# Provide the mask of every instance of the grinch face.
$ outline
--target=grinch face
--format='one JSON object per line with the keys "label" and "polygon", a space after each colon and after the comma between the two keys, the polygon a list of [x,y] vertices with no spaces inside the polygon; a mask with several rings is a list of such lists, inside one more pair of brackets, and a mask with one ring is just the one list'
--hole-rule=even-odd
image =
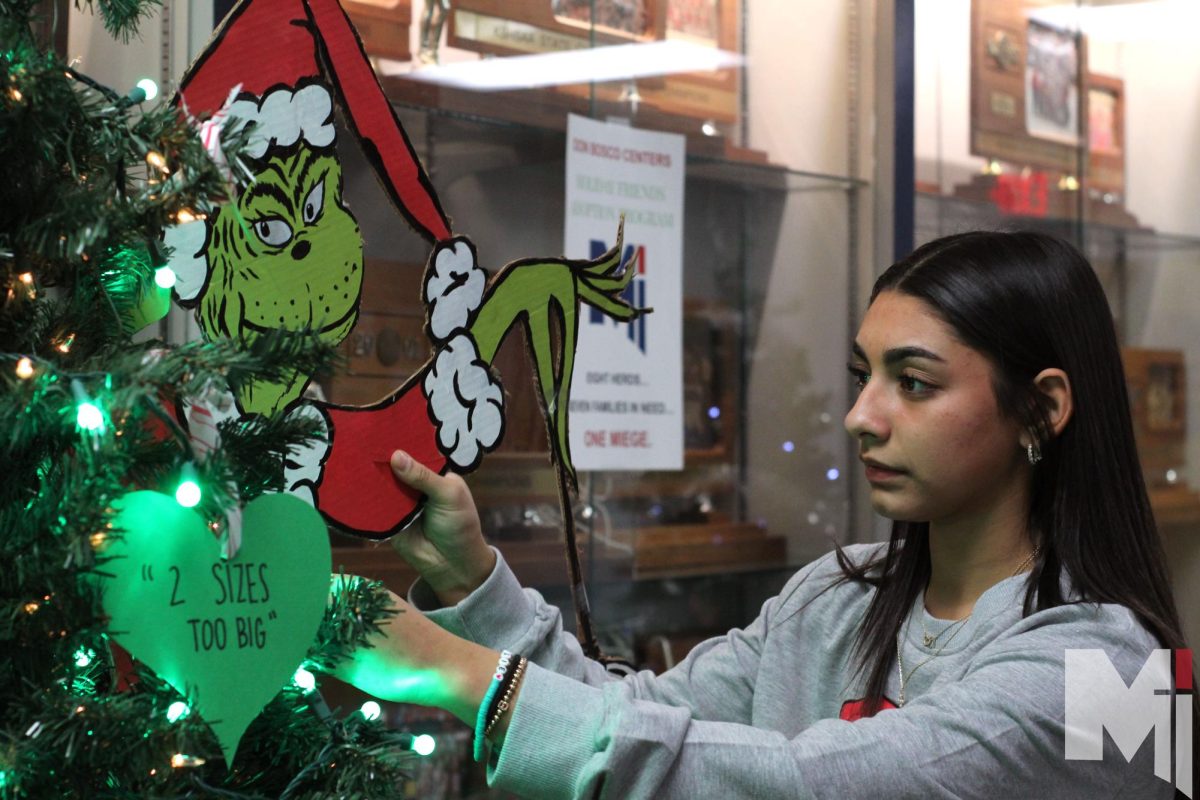
{"label": "grinch face", "polygon": [[[359,226],[342,202],[341,168],[331,148],[314,149],[302,141],[290,149],[267,157],[255,180],[238,199],[236,210],[224,206],[214,219],[206,252],[211,271],[197,317],[207,337],[228,336],[249,342],[261,333],[275,329],[299,330],[307,328],[319,331],[321,338],[332,344],[341,343],[357,320],[362,281],[363,247]],[[257,382],[243,388],[238,397],[244,411],[270,413],[298,398],[310,376],[296,374],[280,384]]]}

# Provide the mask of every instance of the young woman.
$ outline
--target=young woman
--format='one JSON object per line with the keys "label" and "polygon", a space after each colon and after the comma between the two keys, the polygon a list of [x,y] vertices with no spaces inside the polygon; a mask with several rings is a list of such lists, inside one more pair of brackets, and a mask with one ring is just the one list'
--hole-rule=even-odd
{"label": "young woman", "polygon": [[1156,648],[1185,648],[1136,454],[1118,347],[1107,302],[1092,269],[1071,246],[1043,235],[978,232],[935,240],[893,266],[877,281],[848,365],[860,392],[844,423],[858,446],[875,511],[894,520],[890,542],[844,547],[803,568],[748,627],[698,645],[680,665],[661,675],[611,676],[562,631],[559,611],[519,585],[497,551],[486,546],[469,492],[459,477],[434,475],[399,452],[391,462],[397,477],[429,496],[422,522],[392,541],[422,576],[374,648],[360,651],[338,674],[380,698],[445,707],[490,742],[489,781],[520,796],[565,798],[1026,797],[1052,798],[1172,797],[1172,783],[1153,774],[1153,745],[1142,746],[1131,764],[1106,736],[1102,760],[1067,759],[1066,693],[1095,706],[1111,688],[1096,671],[1076,671],[1067,685],[1067,650],[1101,650],[1128,686]]}

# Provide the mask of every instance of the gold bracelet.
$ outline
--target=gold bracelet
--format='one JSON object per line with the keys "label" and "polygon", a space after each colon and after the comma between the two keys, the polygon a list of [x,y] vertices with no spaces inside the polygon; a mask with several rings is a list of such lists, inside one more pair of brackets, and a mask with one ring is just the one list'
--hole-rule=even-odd
{"label": "gold bracelet", "polygon": [[498,704],[495,715],[487,725],[484,732],[484,736],[487,737],[509,708],[512,700],[514,691],[520,683],[527,660],[523,656],[514,669],[513,679],[501,700]]}

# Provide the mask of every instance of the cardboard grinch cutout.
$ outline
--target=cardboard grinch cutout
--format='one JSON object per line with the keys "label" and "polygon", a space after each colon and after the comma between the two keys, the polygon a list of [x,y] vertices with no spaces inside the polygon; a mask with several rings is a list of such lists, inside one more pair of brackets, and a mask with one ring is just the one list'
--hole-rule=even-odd
{"label": "cardboard grinch cutout", "polygon": [[335,105],[366,155],[395,207],[432,246],[422,290],[434,356],[411,379],[374,405],[356,408],[301,400],[310,375],[294,374],[277,383],[258,381],[244,387],[214,420],[247,414],[287,413],[320,416],[329,440],[290,454],[285,470],[290,491],[312,502],[326,519],[345,530],[378,540],[398,532],[418,514],[421,498],[394,479],[389,466],[390,453],[401,448],[437,472],[470,472],[500,440],[504,429],[504,393],[489,368],[502,341],[513,330],[523,328],[532,357],[553,460],[558,469],[573,573],[577,571],[567,492],[575,483],[567,436],[567,411],[581,301],[626,322],[643,312],[620,299],[637,266],[620,263],[621,242],[598,260],[528,259],[510,264],[489,280],[470,241],[454,234],[428,179],[371,68],[355,32],[336,0],[241,0],[184,78],[176,102],[192,117],[206,120],[203,133],[220,164],[219,126],[233,122],[253,124],[246,158],[228,167],[241,186],[238,197],[208,217],[168,231],[179,302],[193,308],[206,338],[231,337],[249,343],[266,331],[314,329],[331,344],[343,341],[357,320],[363,274],[362,237],[353,215],[342,201],[342,174],[336,151]]}

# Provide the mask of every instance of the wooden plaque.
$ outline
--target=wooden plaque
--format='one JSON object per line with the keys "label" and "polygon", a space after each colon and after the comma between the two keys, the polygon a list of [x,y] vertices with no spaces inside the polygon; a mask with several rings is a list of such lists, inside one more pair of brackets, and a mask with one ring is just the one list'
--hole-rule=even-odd
{"label": "wooden plaque", "polygon": [[412,18],[411,0],[342,0],[342,5],[358,32],[367,54],[402,61],[410,61],[412,56],[409,41]]}
{"label": "wooden plaque", "polygon": [[424,265],[369,259],[364,263],[364,280],[359,320],[338,349],[345,361],[345,369],[337,372],[323,387],[329,402],[353,405],[366,405],[376,402],[394,390],[425,364],[433,350],[424,331],[425,311],[420,296]]}
{"label": "wooden plaque", "polygon": [[[659,40],[664,37],[665,0],[639,0],[635,3],[616,3],[611,0],[596,0],[598,21],[593,34],[590,18],[590,1],[570,0],[455,0],[450,13],[447,45],[493,55],[519,55],[582,49],[597,45]],[[637,14],[622,14],[617,10],[623,7],[641,9]]]}
{"label": "wooden plaque", "polygon": [[1183,351],[1157,350],[1126,347],[1122,352],[1138,449],[1148,486],[1162,488],[1172,484],[1168,477],[1168,471],[1182,472],[1185,463],[1186,419],[1186,377]]}
{"label": "wooden plaque", "polygon": [[720,309],[685,301],[683,356],[683,414],[685,455],[688,463],[728,460],[733,457],[736,430],[740,412],[737,402],[737,358],[736,323],[728,313],[722,315]]}
{"label": "wooden plaque", "polygon": [[[597,22],[593,31],[591,23],[591,0],[456,0],[450,14],[447,45],[492,55],[522,55],[573,50],[606,45],[679,39],[734,52],[738,50],[739,0],[639,0],[635,3],[620,3],[613,0],[596,0]],[[737,122],[739,110],[737,70],[724,70],[708,74],[671,75],[637,80],[638,102],[668,114],[727,124]],[[618,83],[595,84],[595,100],[607,104],[629,104],[629,86]],[[574,95],[590,95],[594,87],[586,84],[556,86],[553,91]],[[616,12],[624,8],[641,8],[636,18]]]}
{"label": "wooden plaque", "polygon": [[1082,73],[1087,62],[1085,38],[1046,26],[1028,17],[1031,10],[1053,4],[1054,0],[973,0],[971,10],[971,153],[982,157],[1073,174],[1077,173],[1086,98],[1081,97]]}

